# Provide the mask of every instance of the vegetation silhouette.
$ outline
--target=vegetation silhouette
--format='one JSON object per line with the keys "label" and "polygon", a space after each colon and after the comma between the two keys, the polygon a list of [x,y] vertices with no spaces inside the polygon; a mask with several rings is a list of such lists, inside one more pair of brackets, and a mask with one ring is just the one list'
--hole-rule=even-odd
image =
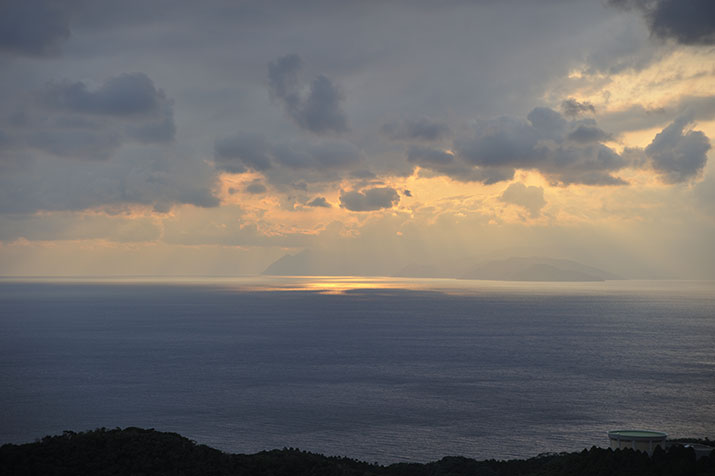
{"label": "vegetation silhouette", "polygon": [[[65,431],[62,435],[45,437],[33,443],[23,444],[6,444],[0,447],[0,474],[9,476],[36,475],[50,476],[79,475],[143,475],[328,476],[568,476],[715,476],[715,451],[697,460],[692,449],[677,444],[664,451],[658,447],[652,457],[629,449],[613,450],[594,447],[575,453],[543,454],[530,459],[502,461],[492,460],[478,461],[470,458],[450,456],[431,463],[401,463],[384,466],[342,457],[328,457],[291,448],[259,452],[251,455],[226,453],[194,442],[178,434],[133,427],[122,429],[100,429],[84,432]],[[689,440],[708,444],[710,440]]]}

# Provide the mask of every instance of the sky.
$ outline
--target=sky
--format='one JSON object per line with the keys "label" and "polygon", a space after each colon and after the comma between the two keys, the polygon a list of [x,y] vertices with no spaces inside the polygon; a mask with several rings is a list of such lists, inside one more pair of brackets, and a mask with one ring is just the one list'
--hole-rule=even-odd
{"label": "sky", "polygon": [[715,168],[711,140],[715,135],[715,3],[709,0],[568,0],[326,1],[0,0],[0,273],[4,275],[257,275],[280,257],[302,253],[317,274],[392,275],[412,266],[428,266],[454,276],[467,264],[508,256],[536,256],[571,259],[630,278],[715,279]]}

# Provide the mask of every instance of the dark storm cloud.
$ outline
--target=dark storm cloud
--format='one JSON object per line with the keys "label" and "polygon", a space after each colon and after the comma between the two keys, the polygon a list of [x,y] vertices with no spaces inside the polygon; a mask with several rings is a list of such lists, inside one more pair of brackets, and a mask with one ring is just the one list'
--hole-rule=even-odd
{"label": "dark storm cloud", "polygon": [[442,139],[449,135],[449,126],[444,122],[430,118],[425,115],[416,119],[412,119],[389,123],[382,126],[381,132],[392,140],[409,140],[414,139],[428,141],[434,141]]}
{"label": "dark storm cloud", "polygon": [[561,109],[564,115],[571,118],[578,116],[583,113],[590,112],[595,114],[595,106],[591,103],[587,101],[580,102],[572,98],[568,98],[562,102]]}
{"label": "dark storm cloud", "polygon": [[125,73],[108,79],[103,85],[93,91],[89,89],[85,83],[66,81],[48,84],[47,88],[41,93],[42,99],[47,106],[66,112],[85,114],[93,114],[115,116],[144,116],[161,114],[162,106],[168,103],[164,93],[156,88],[152,80],[145,73]]}
{"label": "dark storm cloud", "polygon": [[398,193],[394,188],[388,187],[377,187],[359,191],[342,191],[340,196],[341,206],[351,211],[363,212],[391,208],[398,203],[400,199]]}
{"label": "dark storm cloud", "polygon": [[309,90],[305,91],[299,76],[302,66],[302,59],[297,55],[291,54],[268,64],[268,84],[271,95],[279,100],[288,114],[299,127],[318,134],[328,132],[340,133],[348,130],[347,120],[340,103],[343,99],[343,95],[337,86],[328,78],[324,75],[319,75],[311,82]]}
{"label": "dark storm cloud", "polygon": [[0,154],[0,211],[8,213],[30,213],[40,210],[80,210],[98,207],[120,208],[129,204],[149,205],[158,211],[167,211],[176,203],[186,203],[204,207],[217,206],[219,202],[212,193],[216,177],[212,166],[176,148],[172,101],[143,72],[113,76],[97,87],[90,87],[86,82],[56,81],[30,91],[21,90],[1,105],[0,128],[7,139]]}
{"label": "dark storm cloud", "polygon": [[215,164],[218,169],[232,173],[242,173],[248,170],[252,170],[264,173],[269,179],[277,183],[297,183],[296,180],[315,181],[322,180],[338,171],[349,170],[361,162],[363,158],[360,150],[350,142],[338,140],[296,140],[284,142],[271,143],[261,134],[239,133],[233,136],[217,141],[214,151]]}
{"label": "dark storm cloud", "polygon": [[309,207],[314,207],[331,208],[331,206],[329,202],[323,197],[319,196],[317,197],[305,204]]}
{"label": "dark storm cloud", "polygon": [[662,38],[671,38],[682,44],[694,45],[698,44],[705,45],[715,44],[715,3],[711,0],[609,0],[612,5],[628,8],[635,8],[642,12],[653,35]]}
{"label": "dark storm cloud", "polygon": [[302,60],[297,54],[291,54],[273,61],[268,64],[268,74],[269,90],[274,96],[282,101],[287,109],[292,110],[298,109],[302,101],[300,93],[301,86],[299,78],[299,73],[302,68]]}
{"label": "dark storm cloud", "polygon": [[702,131],[686,131],[686,127],[692,123],[692,119],[688,117],[681,117],[662,130],[645,149],[646,154],[652,162],[652,166],[661,176],[666,183],[676,183],[689,181],[699,176],[702,172],[707,161],[706,153],[711,147],[709,140]]}
{"label": "dark storm cloud", "polygon": [[409,162],[423,166],[432,167],[447,166],[455,162],[454,155],[442,150],[419,146],[409,146],[407,157]]}
{"label": "dark storm cloud", "polygon": [[546,204],[544,197],[543,188],[534,186],[527,186],[520,182],[516,182],[508,186],[499,198],[503,202],[517,205],[526,209],[532,217],[536,217],[540,215],[540,211]]}
{"label": "dark storm cloud", "polygon": [[9,138],[15,153],[28,153],[38,151],[59,157],[89,160],[107,160],[125,143],[168,143],[173,141],[175,134],[172,103],[161,90],[157,89],[150,78],[142,73],[116,75],[96,89],[91,89],[83,82],[60,81],[47,84],[30,96],[22,95],[13,99],[7,109],[15,108],[14,112],[0,119],[0,125]]}
{"label": "dark storm cloud", "polygon": [[347,169],[360,161],[362,157],[359,149],[349,142],[343,141],[331,141],[310,142],[298,141],[278,144],[272,150],[277,163],[292,169]]}
{"label": "dark storm cloud", "polygon": [[489,121],[480,121],[477,125],[474,137],[469,139],[459,139],[455,141],[460,157],[464,158],[470,164],[484,167],[507,166],[518,164],[522,166],[532,165],[539,160],[538,153],[535,149],[539,140],[539,136],[535,128],[528,123],[514,119],[500,118]]}
{"label": "dark storm cloud", "polygon": [[612,136],[595,125],[585,124],[580,124],[568,134],[567,138],[572,141],[583,143],[601,142],[611,140]]}
{"label": "dark storm cloud", "polygon": [[559,113],[547,108],[540,107],[532,110],[527,116],[528,121],[504,118],[477,123],[474,138],[456,140],[454,149],[460,159],[478,169],[485,176],[481,181],[488,183],[510,179],[516,169],[537,170],[555,183],[565,184],[578,183],[592,185],[620,185],[626,182],[611,174],[629,165],[629,161],[599,141],[609,138],[608,134],[597,128],[594,121],[568,121]]}
{"label": "dark storm cloud", "polygon": [[537,133],[539,140],[547,139],[558,140],[562,138],[569,125],[565,118],[559,113],[547,107],[537,107],[528,113],[527,118],[533,128]]}
{"label": "dark storm cloud", "polygon": [[217,141],[214,150],[214,155],[217,167],[222,170],[232,173],[242,173],[249,169],[259,171],[268,170],[271,166],[270,151],[271,147],[263,135],[259,134],[238,133],[234,136]]}
{"label": "dark storm cloud", "polygon": [[479,182],[490,184],[513,178],[514,168],[497,166],[485,167],[476,167],[466,162],[459,157],[440,149],[418,146],[411,146],[407,152],[407,162],[420,166],[423,170],[422,175],[444,175],[456,180],[464,182]]}
{"label": "dark storm cloud", "polygon": [[23,56],[53,56],[59,54],[62,43],[70,37],[69,14],[68,7],[74,2],[63,2],[51,0],[5,0],[0,3],[0,53]]}

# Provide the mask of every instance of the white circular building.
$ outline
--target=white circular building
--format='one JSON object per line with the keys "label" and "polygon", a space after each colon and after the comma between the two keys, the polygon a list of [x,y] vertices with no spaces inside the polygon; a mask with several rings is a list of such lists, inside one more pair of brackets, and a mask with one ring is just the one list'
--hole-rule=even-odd
{"label": "white circular building", "polygon": [[656,446],[660,446],[662,450],[666,448],[666,440],[668,435],[662,432],[646,430],[613,430],[608,432],[611,450],[629,448],[635,450],[647,452],[649,456],[652,454]]}

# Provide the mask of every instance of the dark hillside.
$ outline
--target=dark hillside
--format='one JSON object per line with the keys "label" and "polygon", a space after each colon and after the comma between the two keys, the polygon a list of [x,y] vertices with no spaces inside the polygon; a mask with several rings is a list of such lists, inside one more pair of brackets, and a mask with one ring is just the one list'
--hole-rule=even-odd
{"label": "dark hillside", "polygon": [[696,461],[693,450],[682,446],[674,446],[665,451],[656,451],[652,458],[644,454],[628,450],[613,451],[594,447],[577,453],[548,454],[525,460],[496,461],[492,460],[482,461],[461,457],[447,457],[428,464],[404,463],[383,466],[366,463],[347,458],[329,457],[293,449],[265,451],[251,455],[229,454],[194,442],[175,433],[166,433],[136,428],[107,430],[103,429],[79,433],[68,431],[58,436],[48,436],[37,442],[19,445],[9,444],[0,447],[0,474],[9,476],[30,475],[56,476],[63,475],[166,475],[307,476],[369,476],[465,476],[469,475],[512,476],[642,476],[715,476],[715,453]]}

